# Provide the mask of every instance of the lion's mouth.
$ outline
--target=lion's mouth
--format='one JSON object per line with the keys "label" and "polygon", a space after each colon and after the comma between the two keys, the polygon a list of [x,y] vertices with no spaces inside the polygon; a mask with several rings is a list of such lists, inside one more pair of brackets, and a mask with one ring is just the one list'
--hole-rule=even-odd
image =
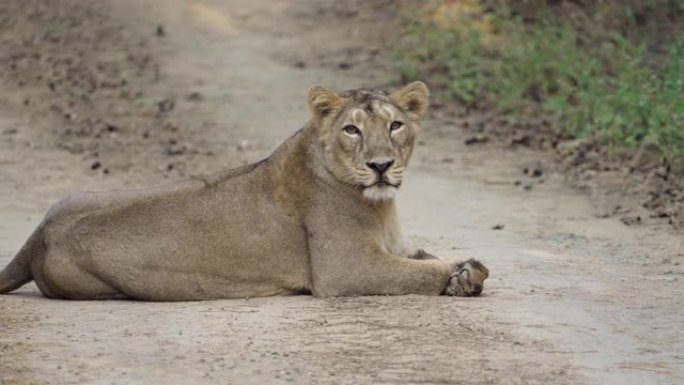
{"label": "lion's mouth", "polygon": [[384,179],[380,180],[378,180],[372,184],[363,187],[366,188],[377,187],[382,188],[389,187],[398,188],[402,185],[401,184],[400,182],[395,184],[391,183],[388,181]]}
{"label": "lion's mouth", "polygon": [[393,199],[401,184],[401,182],[395,184],[390,182],[383,178],[378,180],[371,184],[363,186],[362,191],[364,197],[372,201],[388,201]]}

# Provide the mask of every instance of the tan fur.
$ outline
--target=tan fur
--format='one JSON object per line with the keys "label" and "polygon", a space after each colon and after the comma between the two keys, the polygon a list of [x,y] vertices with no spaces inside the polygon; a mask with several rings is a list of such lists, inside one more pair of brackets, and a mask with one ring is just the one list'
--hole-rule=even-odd
{"label": "tan fur", "polygon": [[[148,190],[76,194],[56,204],[8,267],[0,273],[0,292],[10,292],[33,278],[45,296],[55,298],[88,299],[125,298],[162,301],[249,297],[310,292],[318,296],[394,294],[478,295],[489,272],[477,260],[449,265],[422,251],[405,250],[392,197],[400,185],[419,130],[419,121],[427,109],[428,89],[417,81],[389,95],[381,91],[359,90],[339,94],[319,85],[308,92],[311,121],[263,162],[215,175]],[[392,121],[401,122],[400,128],[390,132]],[[348,123],[358,127],[358,132],[351,128],[343,129]]]}

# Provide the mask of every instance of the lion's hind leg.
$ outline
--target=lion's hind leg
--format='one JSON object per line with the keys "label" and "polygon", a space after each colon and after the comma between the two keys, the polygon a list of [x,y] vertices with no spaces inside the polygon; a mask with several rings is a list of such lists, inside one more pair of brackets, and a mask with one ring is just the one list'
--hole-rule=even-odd
{"label": "lion's hind leg", "polygon": [[56,298],[82,300],[122,299],[127,297],[124,293],[78,265],[72,257],[52,251],[47,253],[43,259],[34,262],[32,269],[36,283],[40,289],[47,297]]}

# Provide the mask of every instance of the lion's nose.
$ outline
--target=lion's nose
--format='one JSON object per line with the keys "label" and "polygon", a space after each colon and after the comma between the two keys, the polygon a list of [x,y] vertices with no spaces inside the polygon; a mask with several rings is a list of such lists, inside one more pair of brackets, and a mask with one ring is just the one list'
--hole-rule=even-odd
{"label": "lion's nose", "polygon": [[375,171],[380,175],[381,175],[388,169],[393,165],[394,161],[388,161],[386,162],[371,162],[367,163],[367,166],[371,169]]}

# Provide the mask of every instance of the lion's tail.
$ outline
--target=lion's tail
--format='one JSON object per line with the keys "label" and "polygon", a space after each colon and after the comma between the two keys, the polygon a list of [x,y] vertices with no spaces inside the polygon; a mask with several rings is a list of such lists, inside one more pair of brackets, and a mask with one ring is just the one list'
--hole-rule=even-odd
{"label": "lion's tail", "polygon": [[21,249],[14,258],[0,273],[0,294],[8,293],[20,287],[33,279],[30,266],[33,256],[44,251],[44,245],[42,241],[41,226],[32,234]]}

